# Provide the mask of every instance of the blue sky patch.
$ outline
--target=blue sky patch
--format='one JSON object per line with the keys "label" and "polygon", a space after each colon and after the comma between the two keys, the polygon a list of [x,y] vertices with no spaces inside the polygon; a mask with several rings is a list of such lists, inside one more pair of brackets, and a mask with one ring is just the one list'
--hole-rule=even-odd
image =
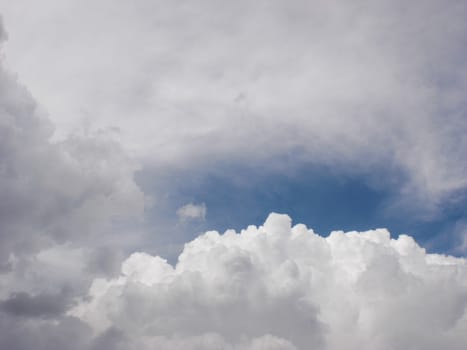
{"label": "blue sky patch", "polygon": [[[460,243],[460,235],[453,234],[461,222],[466,219],[465,202],[457,202],[445,207],[437,216],[427,219],[419,215],[411,215],[407,208],[389,207],[397,192],[397,188],[384,188],[370,185],[373,181],[362,175],[339,174],[325,167],[313,165],[303,166],[289,173],[258,170],[250,167],[229,165],[216,168],[206,172],[174,173],[165,176],[160,174],[151,176],[151,171],[145,170],[138,175],[138,182],[146,193],[154,193],[156,205],[147,212],[148,224],[157,231],[151,239],[156,241],[159,248],[165,244],[181,244],[207,230],[216,230],[222,232],[231,228],[239,230],[251,224],[261,225],[270,212],[286,213],[291,216],[295,223],[303,223],[325,237],[332,230],[361,231],[383,227],[389,229],[394,238],[403,233],[411,235],[430,252],[448,253],[460,255],[456,248]],[[205,221],[177,222],[176,210],[187,203],[205,203],[207,210]],[[157,199],[160,196],[165,199],[158,203]]]}

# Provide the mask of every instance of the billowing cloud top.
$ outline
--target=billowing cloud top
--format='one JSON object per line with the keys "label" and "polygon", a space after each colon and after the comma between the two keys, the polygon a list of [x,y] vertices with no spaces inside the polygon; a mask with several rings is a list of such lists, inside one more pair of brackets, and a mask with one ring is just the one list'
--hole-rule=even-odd
{"label": "billowing cloud top", "polygon": [[239,233],[228,231],[222,235],[214,231],[207,232],[186,245],[175,268],[161,258],[143,253],[134,253],[123,263],[121,275],[114,279],[96,279],[90,290],[90,299],[76,306],[70,313],[86,321],[97,333],[116,328],[130,348],[155,349],[363,349],[463,349],[467,340],[467,265],[464,259],[428,254],[406,234],[392,240],[388,231],[381,229],[364,232],[333,232],[325,239],[300,224],[292,227],[289,216],[272,213],[261,227],[250,226]]}

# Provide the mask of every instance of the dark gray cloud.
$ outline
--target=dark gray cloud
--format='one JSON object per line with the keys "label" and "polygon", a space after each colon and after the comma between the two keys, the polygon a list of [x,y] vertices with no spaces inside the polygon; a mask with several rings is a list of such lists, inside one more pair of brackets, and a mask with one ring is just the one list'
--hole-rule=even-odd
{"label": "dark gray cloud", "polygon": [[71,304],[70,296],[65,292],[58,294],[47,294],[31,295],[25,292],[18,292],[10,295],[8,299],[0,301],[0,310],[12,315],[30,317],[43,317],[47,318],[60,316],[66,311]]}
{"label": "dark gray cloud", "polygon": [[107,330],[95,338],[92,345],[91,350],[109,349],[122,350],[130,349],[132,345],[130,340],[125,337],[125,335],[123,332],[115,328],[112,327]]}
{"label": "dark gray cloud", "polygon": [[103,247],[99,247],[93,250],[90,257],[88,262],[87,269],[89,271],[94,275],[98,275],[111,276],[118,274],[120,269],[121,264],[125,257],[123,251],[114,247],[105,246]]}
{"label": "dark gray cloud", "polygon": [[77,319],[68,317],[52,320],[26,320],[22,318],[12,318],[11,316],[5,317],[5,314],[0,314],[0,348],[14,350],[60,350],[64,349],[77,350],[87,350],[92,336],[91,331],[88,327]]}

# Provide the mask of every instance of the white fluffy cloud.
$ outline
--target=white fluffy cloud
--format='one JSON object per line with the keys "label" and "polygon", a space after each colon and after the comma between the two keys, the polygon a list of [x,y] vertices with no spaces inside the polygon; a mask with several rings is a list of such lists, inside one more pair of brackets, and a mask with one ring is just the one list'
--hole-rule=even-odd
{"label": "white fluffy cloud", "polygon": [[[134,247],[134,223],[143,213],[145,197],[133,180],[137,166],[126,150],[159,169],[200,166],[220,160],[253,162],[267,172],[270,158],[286,154],[299,161],[310,161],[371,174],[379,165],[406,176],[401,193],[432,208],[444,197],[466,187],[465,95],[467,83],[465,61],[466,6],[463,2],[379,1],[373,2],[297,1],[219,2],[210,0],[171,2],[139,0],[133,1],[0,1],[10,28],[9,62],[49,111],[60,136],[51,141],[55,131],[45,113],[5,65],[2,50],[0,81],[0,348],[15,350],[45,349],[105,350],[154,349],[300,350],[305,349],[463,349],[467,340],[467,270],[465,259],[428,254],[406,235],[392,240],[386,230],[347,233],[335,232],[323,239],[302,225],[291,227],[289,217],[272,214],[261,228],[251,226],[240,233],[207,232],[185,246],[176,266],[143,252],[131,254],[116,273],[125,249]],[[179,218],[204,218],[206,206],[193,204],[180,208]],[[84,133],[69,132],[85,119]],[[0,25],[0,40],[6,38]],[[118,133],[124,145],[114,140]]]}
{"label": "white fluffy cloud", "polygon": [[177,210],[177,215],[181,221],[192,220],[196,219],[201,220],[205,220],[207,209],[205,203],[197,204],[192,203],[188,203]]}
{"label": "white fluffy cloud", "polygon": [[384,167],[384,183],[389,186],[395,173],[404,180],[395,186],[411,205],[433,210],[444,198],[467,186],[465,97],[467,90],[465,50],[467,5],[465,1],[404,1],[400,0],[356,1],[235,1],[229,3],[207,0],[173,2],[145,0],[127,1],[46,0],[39,3],[30,0],[0,1],[13,38],[9,47],[10,62],[49,110],[62,135],[84,121],[92,129],[111,126],[118,127],[125,146],[156,166],[196,166],[222,159],[260,163],[263,168],[284,166],[275,162],[271,165],[268,158],[288,154],[298,162],[313,162],[371,175],[375,168]]}
{"label": "white fluffy cloud", "polygon": [[391,240],[388,230],[381,229],[364,232],[333,232],[325,239],[300,224],[292,227],[290,217],[272,213],[261,227],[250,226],[239,233],[228,231],[221,235],[215,231],[207,232],[186,245],[175,268],[159,257],[135,252],[122,264],[122,274],[114,279],[95,279],[87,299],[70,312],[89,324],[97,334],[113,329],[119,330],[122,338],[133,349],[136,343],[146,349],[311,349],[463,349],[467,340],[467,265],[464,259],[427,253],[405,234]]}

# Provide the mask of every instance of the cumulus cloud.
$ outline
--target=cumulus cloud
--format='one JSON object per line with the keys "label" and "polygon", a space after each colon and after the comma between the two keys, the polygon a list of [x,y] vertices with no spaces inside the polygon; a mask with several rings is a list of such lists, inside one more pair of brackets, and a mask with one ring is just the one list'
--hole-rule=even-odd
{"label": "cumulus cloud", "polygon": [[385,228],[363,232],[333,232],[327,237],[320,236],[301,224],[291,227],[291,220],[287,215],[271,214],[261,227],[250,226],[239,233],[230,230],[221,235],[214,231],[207,232],[186,245],[174,267],[161,258],[143,253],[133,253],[122,265],[121,275],[113,279],[96,279],[90,288],[88,300],[75,307],[70,313],[89,325],[99,335],[115,329],[130,349],[139,344],[140,348],[187,349],[360,349],[364,348],[385,349],[461,349],[465,346],[467,321],[467,265],[464,259],[426,253],[410,236],[402,235],[393,240]]}
{"label": "cumulus cloud", "polygon": [[183,221],[190,220],[205,220],[205,218],[207,210],[205,203],[197,204],[192,203],[188,203],[177,210],[177,215],[179,219],[179,220]]}
{"label": "cumulus cloud", "polygon": [[[431,208],[466,185],[465,96],[467,83],[465,61],[466,5],[461,2],[415,1],[323,2],[240,1],[225,3],[207,0],[166,4],[160,1],[41,1],[0,1],[15,40],[9,44],[9,63],[51,112],[52,123],[28,91],[9,70],[1,53],[0,81],[0,348],[13,350],[200,349],[256,350],[349,349],[463,349],[467,340],[467,271],[466,260],[427,253],[407,235],[392,239],[386,230],[329,234],[323,238],[301,224],[292,227],[288,216],[271,214],[262,227],[251,226],[241,232],[208,232],[186,244],[175,267],[160,257],[138,252],[125,259],[123,251],[135,246],[136,221],[141,217],[146,199],[133,179],[139,165],[127,153],[163,170],[210,165],[221,159],[257,164],[264,171],[284,165],[269,163],[270,158],[287,154],[297,162],[314,162],[372,175],[375,168],[383,167],[388,177],[402,172],[401,195]],[[206,205],[190,203],[178,210],[180,220],[205,219]],[[95,118],[82,133],[71,132],[82,119]],[[114,126],[124,145],[104,130]],[[0,25],[0,42],[7,36]]]}

